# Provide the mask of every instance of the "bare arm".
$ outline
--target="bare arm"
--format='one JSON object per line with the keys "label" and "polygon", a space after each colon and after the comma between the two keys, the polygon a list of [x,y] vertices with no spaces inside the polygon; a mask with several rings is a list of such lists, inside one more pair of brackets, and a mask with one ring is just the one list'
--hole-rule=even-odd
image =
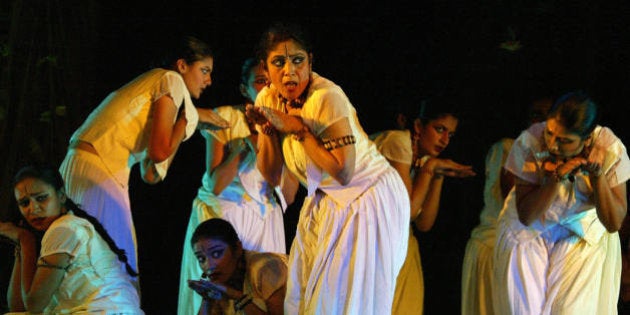
{"label": "bare arm", "polygon": [[208,137],[206,141],[207,152],[206,156],[207,168],[208,174],[214,183],[213,192],[216,195],[220,194],[233,180],[237,176],[239,164],[242,158],[242,154],[248,149],[244,139],[237,139],[225,144],[218,141],[212,137]]}
{"label": "bare arm", "polygon": [[[284,314],[284,300],[286,292],[286,286],[283,287],[274,292],[265,302],[268,310],[267,314],[274,315],[280,315]],[[249,314],[251,313],[246,313]]]}
{"label": "bare arm", "polygon": [[70,256],[64,253],[55,254],[37,259],[36,246],[36,238],[30,231],[17,227],[11,223],[2,223],[0,225],[0,233],[12,239],[18,243],[19,253],[16,258],[8,294],[8,299],[11,310],[26,310],[31,313],[40,313],[49,304],[54,292],[57,290],[65,273],[65,269],[68,265],[70,260]]}
{"label": "bare arm", "polygon": [[173,154],[174,154],[185,137],[185,131],[187,121],[182,111],[178,117],[178,109],[173,100],[169,95],[164,95],[158,99],[153,103],[151,108],[153,117],[150,134],[148,149],[148,157],[155,163],[159,163],[165,160]]}
{"label": "bare arm", "polygon": [[460,164],[448,159],[430,158],[422,167],[414,180],[412,196],[411,195],[412,212],[417,216],[412,220],[418,229],[425,232],[430,230],[434,224],[438,213],[444,176],[457,177],[467,177],[476,175],[472,170],[471,166]]}
{"label": "bare arm", "polygon": [[293,204],[295,201],[295,197],[299,188],[300,183],[293,173],[284,168],[280,185],[280,189],[287,204],[287,206]]}
{"label": "bare arm", "polygon": [[267,134],[263,132],[259,132],[257,144],[258,148],[257,161],[257,167],[267,182],[274,187],[280,185],[284,162],[284,158],[282,154],[280,142],[281,138],[277,131],[273,131],[273,133]]}
{"label": "bare arm", "polygon": [[29,312],[35,313],[42,312],[45,307],[49,304],[55,291],[57,291],[65,274],[65,268],[69,265],[70,259],[70,255],[63,253],[57,253],[42,258],[46,261],[46,266],[42,266],[41,257],[31,284],[29,284],[23,277],[22,282],[22,293],[25,301],[26,307]]}
{"label": "bare arm", "polygon": [[321,139],[337,139],[345,136],[352,135],[349,120],[348,118],[344,118],[328,127],[322,134],[320,140],[307,129],[304,133],[304,138],[302,142],[306,153],[316,165],[328,173],[337,181],[342,185],[348,184],[351,180],[354,174],[355,158],[356,154],[354,144],[346,145],[338,148],[334,148],[330,151],[325,148]]}
{"label": "bare arm", "polygon": [[534,184],[516,177],[515,182],[516,204],[519,220],[525,225],[529,225],[537,219],[542,217],[553,201],[557,196],[560,183],[554,180],[547,180],[542,185]]}
{"label": "bare arm", "polygon": [[272,124],[280,131],[288,134],[292,134],[301,139],[305,152],[316,165],[329,174],[342,185],[348,184],[354,175],[355,157],[356,156],[354,144],[346,145],[329,150],[325,148],[323,141],[330,140],[335,140],[343,137],[352,135],[352,130],[350,126],[349,118],[346,117],[334,123],[326,128],[321,135],[316,136],[306,127],[299,116],[297,111],[286,114],[269,108],[264,108],[263,113]]}
{"label": "bare arm", "polygon": [[598,216],[599,219],[609,232],[612,233],[620,230],[627,211],[627,204],[626,183],[621,184],[611,188],[604,175],[600,176],[590,176],[591,182],[593,186],[595,203]]}

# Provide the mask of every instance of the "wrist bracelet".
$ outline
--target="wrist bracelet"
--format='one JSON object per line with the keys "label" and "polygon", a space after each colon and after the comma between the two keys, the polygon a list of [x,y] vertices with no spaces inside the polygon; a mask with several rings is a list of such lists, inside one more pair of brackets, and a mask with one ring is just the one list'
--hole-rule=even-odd
{"label": "wrist bracelet", "polygon": [[306,133],[310,132],[310,130],[307,125],[303,125],[301,129],[293,134],[294,139],[300,142],[302,142],[304,139],[306,135]]}
{"label": "wrist bracelet", "polygon": [[253,299],[250,295],[246,294],[245,293],[242,297],[235,301],[234,306],[235,312],[242,311],[246,305],[250,304],[253,300]]}

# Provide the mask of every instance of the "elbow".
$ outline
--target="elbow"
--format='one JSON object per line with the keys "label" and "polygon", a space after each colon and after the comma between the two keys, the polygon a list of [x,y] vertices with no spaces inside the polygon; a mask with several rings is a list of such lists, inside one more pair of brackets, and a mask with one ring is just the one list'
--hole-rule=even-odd
{"label": "elbow", "polygon": [[527,226],[531,225],[532,221],[531,219],[525,216],[519,212],[518,217],[519,222],[524,225]]}
{"label": "elbow", "polygon": [[335,178],[337,179],[337,181],[343,186],[345,186],[349,184],[351,179],[350,177],[344,176],[339,176]]}
{"label": "elbow", "polygon": [[344,168],[339,171],[334,177],[340,185],[344,186],[348,185],[351,181],[353,177],[354,169],[349,170]]}
{"label": "elbow", "polygon": [[160,163],[166,160],[171,155],[167,152],[162,150],[149,150],[148,155],[149,159],[155,163],[155,164]]}
{"label": "elbow", "polygon": [[284,198],[287,205],[288,206],[292,205],[295,201],[295,196],[288,196],[283,194],[282,198],[283,197]]}
{"label": "elbow", "polygon": [[609,233],[615,233],[622,229],[623,223],[623,218],[620,220],[614,220],[604,225],[606,229]]}
{"label": "elbow", "polygon": [[428,232],[432,229],[432,225],[421,223],[423,222],[416,222],[415,225],[417,229],[421,232]]}
{"label": "elbow", "polygon": [[618,207],[614,213],[609,220],[604,221],[600,219],[600,220],[605,227],[606,229],[609,233],[613,233],[617,232],[621,230],[624,224],[624,221],[627,214],[626,208],[625,206],[623,207]]}

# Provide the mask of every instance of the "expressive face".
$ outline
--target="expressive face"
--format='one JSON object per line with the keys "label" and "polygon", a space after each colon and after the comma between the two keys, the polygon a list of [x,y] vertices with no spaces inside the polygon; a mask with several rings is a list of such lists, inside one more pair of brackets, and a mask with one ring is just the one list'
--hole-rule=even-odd
{"label": "expressive face", "polygon": [[300,46],[294,40],[289,40],[278,43],[269,53],[266,62],[267,68],[271,82],[279,91],[282,96],[289,100],[294,100],[298,98],[306,88],[310,80],[311,70],[311,56]]}
{"label": "expressive face", "polygon": [[251,69],[246,85],[241,83],[241,92],[243,96],[253,103],[255,100],[258,93],[263,88],[267,85],[269,80],[267,73],[262,66],[256,66]]}
{"label": "expressive face", "polygon": [[447,147],[450,141],[451,137],[453,137],[456,131],[458,124],[458,119],[450,115],[447,115],[430,121],[426,124],[418,123],[415,124],[415,128],[419,138],[418,149],[419,153],[436,157]]}
{"label": "expressive face", "polygon": [[213,69],[213,58],[208,57],[201,60],[188,64],[182,59],[178,60],[177,65],[178,71],[182,76],[190,94],[194,99],[198,99],[201,95],[204,89],[212,84],[211,76]]}
{"label": "expressive face", "polygon": [[44,231],[60,216],[66,212],[64,204],[66,198],[64,192],[55,190],[53,186],[41,180],[33,178],[26,178],[21,181],[15,186],[14,191],[15,196],[20,212],[29,224],[35,229],[39,231]]}
{"label": "expressive face", "polygon": [[196,242],[193,246],[194,253],[200,266],[204,273],[208,276],[210,280],[217,283],[224,284],[233,276],[238,265],[239,258],[242,253],[242,249],[238,248],[234,250],[226,243],[222,241],[208,238],[203,238]]}
{"label": "expressive face", "polygon": [[564,126],[555,118],[547,118],[546,128],[544,132],[544,140],[548,149],[551,154],[561,158],[569,158],[577,155],[582,152],[585,142],[578,134],[568,132]]}

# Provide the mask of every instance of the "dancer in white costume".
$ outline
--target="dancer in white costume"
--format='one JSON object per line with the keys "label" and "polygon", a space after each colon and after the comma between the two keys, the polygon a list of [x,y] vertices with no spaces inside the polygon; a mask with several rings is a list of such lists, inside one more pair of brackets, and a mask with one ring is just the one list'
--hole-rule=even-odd
{"label": "dancer in white costume", "polygon": [[[119,249],[97,220],[90,216],[65,195],[64,184],[56,166],[26,166],[17,173],[14,183],[14,192],[20,213],[29,227],[17,225],[9,222],[0,222],[0,236],[6,237],[16,242],[16,255],[8,293],[10,314],[65,314],[118,314],[141,315],[145,313],[140,309],[140,299],[132,280],[133,271],[129,265],[126,272],[119,268],[122,255]],[[35,232],[43,232],[43,238]]]}
{"label": "dancer in white costume", "polygon": [[494,307],[497,314],[616,314],[620,285],[621,251],[618,233],[627,211],[626,182],[630,176],[630,161],[625,147],[609,128],[598,125],[597,105],[583,92],[571,92],[559,98],[551,109],[546,121],[532,125],[515,140],[505,165],[506,169],[515,175],[515,186],[508,196],[498,220],[496,245],[494,251],[495,274]]}
{"label": "dancer in white costume", "polygon": [[119,247],[124,250],[132,267],[138,272],[137,244],[129,196],[129,177],[133,165],[140,164],[142,177],[145,182],[153,184],[163,180],[180,144],[191,136],[198,125],[207,127],[207,123],[227,127],[227,123],[210,109],[195,108],[190,97],[198,99],[205,88],[210,86],[213,67],[213,53],[206,44],[193,37],[185,37],[180,46],[170,42],[172,56],[165,58],[162,67],[149,70],[117,90],[109,94],[72,135],[68,151],[60,167],[60,171],[65,181],[67,194],[89,213],[100,221]]}
{"label": "dancer in white costume", "polygon": [[[513,174],[503,168],[513,143],[515,139],[506,137],[499,140],[492,145],[486,156],[485,163],[484,206],[480,216],[480,223],[472,230],[470,238],[467,243],[462,268],[461,297],[461,315],[489,315],[496,314],[493,309],[492,290],[492,284],[494,280],[493,259],[497,219],[502,208],[505,198],[513,186],[514,178]],[[528,108],[528,126],[546,119],[546,114],[552,104],[552,100],[548,98],[540,98],[530,104]]]}
{"label": "dancer in white costume", "polygon": [[[266,73],[257,59],[251,58],[243,64],[241,77],[240,90],[247,103],[237,106],[222,106],[215,109],[218,114],[230,123],[230,127],[220,131],[200,131],[206,140],[207,153],[206,157],[207,169],[202,178],[202,184],[194,201],[183,246],[178,305],[178,315],[196,315],[202,302],[202,297],[189,288],[188,281],[200,279],[203,273],[192,250],[190,242],[192,234],[200,223],[212,218],[221,218],[230,222],[237,232],[244,248],[248,250],[286,254],[282,203],[274,197],[274,187],[268,184],[256,167],[257,131],[244,115],[245,104],[253,104],[257,94],[268,82]],[[283,198],[279,192],[276,196]]]}
{"label": "dancer in white costume", "polygon": [[258,165],[264,175],[271,183],[278,184],[286,166],[308,190],[300,214],[296,235],[290,251],[289,276],[285,306],[285,314],[389,314],[391,310],[396,278],[406,256],[409,228],[410,204],[405,185],[397,173],[368,138],[358,120],[356,111],[340,87],[331,81],[312,72],[312,49],[297,26],[277,24],[263,33],[259,54],[269,74],[271,85],[260,92],[255,105],[248,107],[247,112],[260,126]]}

